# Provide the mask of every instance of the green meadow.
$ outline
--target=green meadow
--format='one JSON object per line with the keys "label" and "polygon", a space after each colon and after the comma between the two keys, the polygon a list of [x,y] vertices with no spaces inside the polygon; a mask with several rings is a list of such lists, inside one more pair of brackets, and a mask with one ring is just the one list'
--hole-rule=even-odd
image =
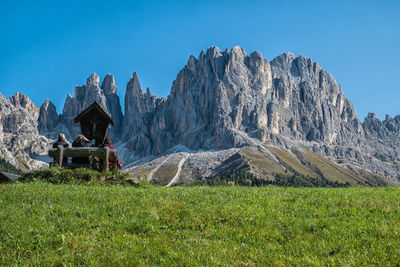
{"label": "green meadow", "polygon": [[136,187],[119,185],[89,185],[53,184],[41,182],[0,184],[0,266],[38,265],[43,266],[66,266],[87,265],[91,266],[150,265],[177,266],[275,266],[298,265],[302,266],[325,265],[397,265],[400,261],[400,188],[390,187],[360,188],[306,188],[272,187],[176,187],[168,188],[146,185]]}

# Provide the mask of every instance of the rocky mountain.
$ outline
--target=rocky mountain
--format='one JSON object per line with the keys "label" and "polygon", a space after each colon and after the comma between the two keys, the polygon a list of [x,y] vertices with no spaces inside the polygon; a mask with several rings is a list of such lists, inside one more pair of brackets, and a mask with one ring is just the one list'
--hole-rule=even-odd
{"label": "rocky mountain", "polygon": [[13,96],[10,96],[9,101],[17,108],[21,107],[23,109],[27,111],[33,118],[37,118],[39,113],[39,110],[37,106],[26,96],[18,92]]}
{"label": "rocky mountain", "polygon": [[[188,180],[222,174],[218,170],[235,170],[233,162],[242,162],[236,166],[245,166],[258,175],[272,178],[273,173],[260,170],[250,164],[249,153],[242,152],[243,148],[258,151],[293,175],[305,175],[283,161],[270,147],[277,147],[292,157],[294,162],[300,162],[304,168],[317,163],[304,155],[317,155],[335,164],[332,170],[341,167],[358,177],[366,174],[360,170],[368,170],[380,177],[387,177],[395,181],[400,180],[399,157],[400,117],[388,117],[382,122],[371,112],[362,124],[352,104],[344,95],[342,89],[335,79],[317,63],[306,57],[285,53],[268,62],[259,52],[246,53],[240,46],[222,51],[216,47],[211,47],[197,57],[191,56],[172,84],[171,91],[167,99],[154,96],[149,89],[143,91],[136,72],[126,86],[124,115],[122,111],[113,75],[107,74],[100,85],[99,75],[92,74],[87,80],[85,85],[75,87],[74,96],[68,95],[61,114],[57,114],[54,105],[47,99],[40,108],[38,126],[40,133],[52,139],[60,132],[65,132],[71,141],[79,132],[78,126],[73,123],[73,118],[94,101],[103,105],[116,123],[116,127],[109,130],[125,163],[131,163],[130,170],[143,170],[148,165],[160,166],[158,161],[174,154],[190,155],[184,160],[181,156],[171,156],[165,163],[170,162],[174,168],[184,170],[186,165],[193,161],[198,153],[215,153],[217,165],[200,160],[202,154],[197,157],[201,163]],[[34,107],[18,96],[8,101],[15,106],[31,110],[31,114],[35,114]],[[322,170],[314,166],[307,177],[325,177]],[[180,178],[172,177],[174,183]],[[235,160],[226,162],[232,156]]]}
{"label": "rocky mountain", "polygon": [[302,56],[297,57],[287,52],[268,63],[258,51],[247,56],[243,49],[235,47],[230,51],[222,52],[214,46],[205,53],[201,53],[197,59],[191,57],[172,85],[171,93],[160,111],[156,114],[152,127],[155,153],[160,153],[177,144],[183,144],[192,149],[228,148],[252,143],[251,137],[263,142],[283,136],[296,140],[329,144],[346,144],[356,142],[357,138],[364,135],[362,126],[351,103],[345,98],[340,87],[329,73],[325,72],[318,64]]}
{"label": "rocky mountain", "polygon": [[359,120],[352,104],[344,95],[341,88],[334,78],[317,63],[303,56],[297,57],[290,53],[284,53],[270,62],[264,59],[258,51],[247,55],[243,49],[235,47],[230,51],[213,47],[201,53],[197,59],[191,56],[187,64],[178,75],[172,86],[171,93],[155,114],[150,130],[153,147],[152,155],[162,153],[177,145],[181,144],[192,150],[228,149],[232,147],[257,146],[273,145],[287,150],[292,156],[294,151],[306,151],[315,152],[336,162],[342,163],[353,170],[363,167],[385,176],[399,179],[398,151],[389,144],[393,140],[399,140],[395,120],[387,119],[384,123],[375,118],[366,118],[364,125]]}
{"label": "rocky mountain", "polygon": [[[201,52],[197,59],[191,56],[186,65],[179,73],[172,85],[171,93],[166,100],[155,106],[155,112],[151,111],[133,115],[137,118],[152,118],[151,123],[146,122],[146,150],[138,149],[136,145],[126,144],[126,148],[141,157],[163,153],[177,145],[183,145],[192,150],[225,149],[265,143],[279,146],[286,149],[306,149],[327,157],[335,162],[346,163],[356,166],[361,166],[386,176],[399,177],[398,158],[399,152],[388,144],[399,136],[393,123],[377,124],[368,130],[363,129],[369,124],[369,119],[362,125],[352,104],[344,95],[341,88],[334,78],[317,63],[303,56],[297,57],[290,53],[284,53],[271,61],[265,60],[258,51],[247,55],[243,49],[235,47],[230,51],[211,47],[205,53]],[[383,131],[386,139],[376,139],[374,131]],[[138,134],[132,134],[129,139],[140,140]],[[128,110],[125,116],[130,116]]]}
{"label": "rocky mountain", "polygon": [[39,134],[37,127],[38,127],[38,117],[39,109],[28,97],[16,92],[16,94],[7,99],[0,93],[0,154],[2,159],[22,170],[27,170],[41,168],[48,166],[47,163],[40,160],[41,156],[47,154],[47,150],[48,142],[47,138]]}

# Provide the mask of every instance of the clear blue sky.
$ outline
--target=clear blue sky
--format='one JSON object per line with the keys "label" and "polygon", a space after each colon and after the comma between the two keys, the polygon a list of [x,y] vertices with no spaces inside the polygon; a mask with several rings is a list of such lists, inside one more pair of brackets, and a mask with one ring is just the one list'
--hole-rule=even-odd
{"label": "clear blue sky", "polygon": [[217,46],[223,49],[239,45],[249,53],[257,49],[269,60],[282,53],[288,51],[310,57],[333,75],[341,85],[345,94],[354,104],[361,121],[371,110],[383,119],[385,114],[395,115],[400,114],[400,1],[233,1],[66,1],[14,1],[0,0],[0,92],[8,97],[18,91],[28,95],[39,107],[46,97],[54,102],[59,113],[67,94],[72,93],[76,84],[82,85],[93,71],[103,77],[107,72],[115,75],[119,94],[123,101],[126,85],[133,71],[137,71],[143,88],[150,87],[152,92],[159,96],[169,95],[172,82],[191,54],[196,56],[210,46]]}

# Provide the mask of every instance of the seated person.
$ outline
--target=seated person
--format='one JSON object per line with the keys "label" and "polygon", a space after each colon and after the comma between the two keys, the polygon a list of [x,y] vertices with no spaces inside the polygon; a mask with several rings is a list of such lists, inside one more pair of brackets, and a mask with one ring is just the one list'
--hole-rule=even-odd
{"label": "seated person", "polygon": [[[116,150],[115,147],[112,146],[111,138],[109,137],[108,136],[100,147],[108,147],[108,148]],[[117,154],[117,158],[116,162],[111,160],[108,162],[110,169],[115,165],[115,162],[119,169],[123,168],[122,167],[122,166],[119,160],[118,156]]]}
{"label": "seated person", "polygon": [[[58,137],[57,141],[53,144],[53,148],[57,148],[60,145],[66,148],[70,146],[70,144],[63,133],[60,133],[58,136]],[[68,159],[67,157],[63,157],[62,163],[63,165],[68,163]]]}
{"label": "seated person", "polygon": [[[72,144],[72,147],[89,147],[91,146],[91,142],[84,136],[82,135],[78,135],[78,137],[76,138]],[[89,158],[73,157],[72,159],[72,163],[83,164],[90,164]]]}

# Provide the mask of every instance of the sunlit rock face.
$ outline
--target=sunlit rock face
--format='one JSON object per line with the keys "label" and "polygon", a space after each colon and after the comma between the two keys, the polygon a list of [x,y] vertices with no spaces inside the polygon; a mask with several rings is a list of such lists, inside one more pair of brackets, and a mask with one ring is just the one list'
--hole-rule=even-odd
{"label": "sunlit rock face", "polygon": [[10,96],[9,100],[14,106],[18,108],[21,107],[27,111],[33,118],[38,118],[39,113],[39,109],[38,108],[30,99],[30,98],[18,92],[13,96]]}
{"label": "sunlit rock face", "polygon": [[1,158],[23,170],[29,170],[49,166],[42,161],[36,160],[39,156],[47,154],[47,148],[48,140],[44,136],[40,135],[37,129],[38,123],[38,107],[26,96],[20,93],[16,93],[7,100],[4,96],[0,94],[0,152]]}
{"label": "sunlit rock face", "polygon": [[223,51],[216,47],[210,47],[206,53],[201,52],[198,58],[191,56],[186,65],[179,73],[172,85],[171,92],[166,100],[156,98],[149,92],[143,93],[136,72],[128,84],[125,99],[125,115],[123,125],[123,140],[128,140],[127,147],[141,156],[161,153],[178,144],[182,144],[192,149],[228,148],[252,144],[256,141],[274,140],[282,136],[307,142],[318,142],[326,144],[353,143],[360,137],[364,137],[364,131],[352,105],[344,96],[340,87],[333,77],[316,63],[302,56],[296,57],[290,53],[282,54],[270,62],[262,57],[261,53],[255,51],[249,55],[239,46]]}

